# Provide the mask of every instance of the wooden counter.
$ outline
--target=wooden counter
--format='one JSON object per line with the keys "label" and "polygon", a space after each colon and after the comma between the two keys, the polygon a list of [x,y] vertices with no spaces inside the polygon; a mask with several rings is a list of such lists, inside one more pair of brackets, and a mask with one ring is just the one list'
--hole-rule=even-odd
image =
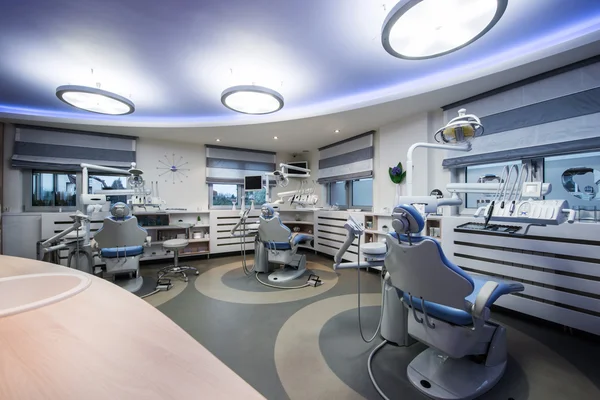
{"label": "wooden counter", "polygon": [[[53,304],[0,319],[0,400],[87,400],[218,399],[263,399],[260,394],[172,321],[146,302],[107,281],[92,276],[92,284],[81,293]],[[82,273],[62,266],[21,258],[0,256],[0,278],[35,273],[62,272]]]}

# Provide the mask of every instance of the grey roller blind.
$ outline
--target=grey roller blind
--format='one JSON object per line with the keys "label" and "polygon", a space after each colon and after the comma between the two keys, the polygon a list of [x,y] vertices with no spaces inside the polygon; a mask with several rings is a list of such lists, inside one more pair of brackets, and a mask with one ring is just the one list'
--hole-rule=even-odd
{"label": "grey roller blind", "polygon": [[600,63],[595,59],[575,67],[560,70],[555,74],[546,74],[542,78],[525,81],[522,85],[514,85],[504,90],[499,90],[487,96],[480,96],[463,104],[455,104],[445,110],[446,121],[457,115],[457,109],[465,107],[471,113],[479,116],[485,129],[485,135],[472,141],[472,149],[469,153],[449,152],[443,163],[443,167],[454,168],[471,165],[596,150],[600,147]]}
{"label": "grey roller blind", "polygon": [[276,153],[271,152],[209,145],[206,145],[206,183],[229,183],[242,184],[245,176],[259,175],[263,175],[268,172],[273,172],[276,168]]}
{"label": "grey roller blind", "polygon": [[373,164],[374,146],[373,144],[374,130],[360,135],[319,149],[319,168],[318,183],[322,184],[339,181],[367,178],[373,176]]}
{"label": "grey roller blind", "polygon": [[81,163],[89,163],[112,167],[129,167],[136,159],[136,137],[46,128],[21,125],[17,125],[13,153],[11,160],[12,166],[16,168],[69,171],[79,171]]}

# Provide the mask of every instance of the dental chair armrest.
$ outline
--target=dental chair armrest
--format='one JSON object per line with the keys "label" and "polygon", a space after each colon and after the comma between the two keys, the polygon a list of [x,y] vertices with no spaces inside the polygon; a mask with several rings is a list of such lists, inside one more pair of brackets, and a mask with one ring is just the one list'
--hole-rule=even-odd
{"label": "dental chair armrest", "polygon": [[492,296],[494,292],[499,285],[498,282],[491,281],[487,281],[481,289],[477,295],[475,302],[472,307],[472,311],[471,313],[474,318],[480,319],[484,321],[488,319],[490,315],[490,310],[487,303]]}

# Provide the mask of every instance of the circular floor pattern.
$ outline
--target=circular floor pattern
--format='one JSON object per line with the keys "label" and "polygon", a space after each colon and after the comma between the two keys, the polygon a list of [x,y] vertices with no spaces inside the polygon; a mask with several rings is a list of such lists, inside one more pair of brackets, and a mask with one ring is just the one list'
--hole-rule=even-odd
{"label": "circular floor pattern", "polygon": [[[321,276],[323,284],[317,287],[308,287],[300,289],[284,290],[265,288],[251,276],[246,277],[243,273],[240,261],[213,268],[201,274],[195,281],[195,288],[201,293],[214,299],[233,303],[248,304],[271,304],[301,300],[320,295],[333,288],[338,283],[338,276],[332,269],[311,261],[307,261],[307,269],[315,271]],[[227,274],[227,278],[245,279],[248,286],[243,289],[238,289],[240,282],[228,285],[223,282]],[[297,285],[305,284],[305,279],[297,279]],[[229,272],[239,269],[235,274]],[[266,281],[266,276],[261,278]]]}
{"label": "circular floor pattern", "polygon": [[149,296],[144,298],[148,303],[155,307],[157,307],[171,300],[183,292],[187,288],[188,282],[175,278],[171,280],[172,288],[166,291],[161,291]]}
{"label": "circular floor pattern", "polygon": [[[290,317],[280,330],[275,343],[275,362],[277,371],[283,386],[291,399],[308,399],[337,398],[349,399],[378,398],[372,388],[364,385],[370,383],[366,370],[366,360],[372,348],[382,341],[377,339],[370,345],[366,345],[360,340],[356,319],[356,294],[330,298],[313,303],[303,308]],[[507,327],[509,357],[507,370],[501,381],[489,392],[479,398],[489,400],[505,400],[511,397],[517,399],[573,399],[596,398],[600,398],[600,389],[570,363],[551,349],[533,338],[513,328]],[[406,368],[412,357],[426,347],[418,343],[408,348],[386,346],[374,359],[374,372],[377,380],[390,398],[415,399],[424,399],[423,395],[411,386],[406,377]],[[378,316],[380,294],[364,294],[361,299],[364,309],[363,322],[368,334],[372,332]]]}
{"label": "circular floor pattern", "polygon": [[[233,289],[254,292],[280,292],[282,289],[273,288],[263,285],[257,283],[256,279],[245,275],[241,267],[226,272],[221,279],[224,284]],[[284,287],[291,287],[300,285],[305,283],[311,273],[319,276],[322,281],[333,281],[337,276],[336,272],[331,269],[314,269],[310,266],[302,276],[291,281],[276,283],[278,285]],[[262,281],[273,284],[275,282],[269,282],[266,274],[260,274],[259,276]]]}

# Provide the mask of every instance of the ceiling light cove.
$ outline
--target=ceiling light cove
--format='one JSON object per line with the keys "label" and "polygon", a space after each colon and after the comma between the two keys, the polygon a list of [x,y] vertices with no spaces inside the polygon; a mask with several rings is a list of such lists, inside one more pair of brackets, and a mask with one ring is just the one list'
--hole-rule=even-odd
{"label": "ceiling light cove", "polygon": [[228,88],[221,94],[221,101],[224,106],[232,110],[240,113],[256,115],[268,114],[276,112],[282,108],[284,104],[283,96],[275,91],[262,86],[250,85],[243,85]]}
{"label": "ceiling light cove", "polygon": [[450,53],[468,45],[481,37],[486,33],[500,20],[506,9],[509,0],[401,0],[391,11],[385,20],[382,30],[382,44],[386,51],[396,57],[406,59],[426,59],[440,56]]}
{"label": "ceiling light cove", "polygon": [[114,93],[100,89],[84,86],[69,85],[59,86],[56,90],[56,96],[62,101],[76,108],[94,113],[110,115],[124,115],[133,113],[135,110],[135,106],[129,99]]}

